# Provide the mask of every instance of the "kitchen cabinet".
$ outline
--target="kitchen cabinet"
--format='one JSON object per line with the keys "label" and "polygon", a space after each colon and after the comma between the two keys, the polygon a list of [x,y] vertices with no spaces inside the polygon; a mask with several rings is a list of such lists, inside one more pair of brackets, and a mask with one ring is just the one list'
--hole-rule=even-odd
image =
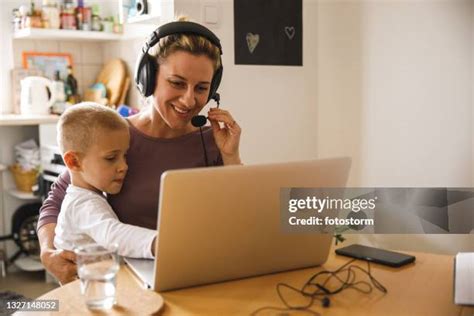
{"label": "kitchen cabinet", "polygon": [[[21,205],[41,200],[31,193],[27,193],[16,190],[15,184],[11,173],[7,168],[15,162],[14,153],[14,146],[17,144],[29,139],[35,139],[40,146],[44,144],[47,145],[55,144],[56,140],[56,135],[55,126],[59,116],[47,116],[33,115],[29,116],[17,115],[0,115],[0,235],[6,235],[11,233],[11,221],[13,214]],[[9,257],[16,252],[18,248],[12,240],[8,240],[0,243],[0,249],[3,249]]]}

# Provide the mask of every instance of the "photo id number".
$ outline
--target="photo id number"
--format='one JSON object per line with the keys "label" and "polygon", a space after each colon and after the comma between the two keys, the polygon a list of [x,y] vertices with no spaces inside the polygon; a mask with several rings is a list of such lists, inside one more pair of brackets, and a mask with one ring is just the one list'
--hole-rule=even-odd
{"label": "photo id number", "polygon": [[12,311],[59,311],[59,300],[9,300],[4,303],[5,304],[4,309]]}

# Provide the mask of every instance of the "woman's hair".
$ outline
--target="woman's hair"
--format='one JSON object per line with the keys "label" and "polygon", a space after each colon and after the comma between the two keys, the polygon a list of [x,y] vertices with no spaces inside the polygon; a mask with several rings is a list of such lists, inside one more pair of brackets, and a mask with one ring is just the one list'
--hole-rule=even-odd
{"label": "woman's hair", "polygon": [[[150,55],[157,57],[158,64],[165,62],[167,57],[178,51],[183,51],[188,52],[194,55],[204,55],[210,58],[213,63],[214,71],[216,71],[221,65],[220,52],[219,48],[206,38],[202,36],[190,34],[173,34],[162,38],[161,38],[157,45],[156,45],[149,50]],[[175,21],[189,21],[189,19],[185,16],[179,16]]]}
{"label": "woman's hair", "polygon": [[124,130],[128,131],[128,124],[125,119],[120,116],[116,111],[112,109],[94,102],[82,102],[67,109],[61,116],[57,124],[57,141],[61,151],[63,154],[69,151],[73,151],[85,153],[93,143],[97,135],[101,131],[109,131]]}

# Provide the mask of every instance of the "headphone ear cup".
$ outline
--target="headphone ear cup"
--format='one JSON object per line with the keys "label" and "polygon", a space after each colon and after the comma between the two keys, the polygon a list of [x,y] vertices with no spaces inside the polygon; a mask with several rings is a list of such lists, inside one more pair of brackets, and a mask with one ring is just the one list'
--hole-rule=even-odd
{"label": "headphone ear cup", "polygon": [[156,82],[158,71],[158,64],[155,57],[151,56],[147,54],[148,55],[147,68],[147,76],[146,80],[147,80],[146,92],[145,96],[147,97],[153,95],[154,92],[156,87]]}
{"label": "headphone ear cup", "polygon": [[138,89],[143,96],[147,97],[153,94],[155,88],[156,82],[157,68],[158,68],[156,60],[153,56],[151,56],[146,52],[142,54],[142,55],[138,62],[136,69],[135,77],[135,81]]}
{"label": "headphone ear cup", "polygon": [[213,98],[218,89],[222,78],[223,72],[223,67],[221,66],[222,67],[218,68],[213,77],[211,82],[210,91],[209,95],[208,100],[209,101]]}
{"label": "headphone ear cup", "polygon": [[143,81],[146,82],[145,87],[145,97],[149,97],[151,95],[155,92],[156,82],[156,77],[158,69],[158,64],[155,57],[151,56],[148,54],[146,54],[146,62],[144,65]]}

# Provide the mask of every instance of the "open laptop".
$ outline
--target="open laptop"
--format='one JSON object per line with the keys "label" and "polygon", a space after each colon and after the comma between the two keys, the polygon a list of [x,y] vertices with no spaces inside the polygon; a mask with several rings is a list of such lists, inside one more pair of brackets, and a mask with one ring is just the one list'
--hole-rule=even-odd
{"label": "open laptop", "polygon": [[157,258],[153,260],[124,258],[126,262],[137,276],[143,281],[144,285],[157,291],[163,291],[230,280],[319,265],[327,260],[333,234],[304,233],[287,233],[282,230],[280,222],[280,188],[297,187],[345,187],[350,167],[350,158],[331,159],[273,164],[203,168],[168,171],[162,174],[158,218]]}

